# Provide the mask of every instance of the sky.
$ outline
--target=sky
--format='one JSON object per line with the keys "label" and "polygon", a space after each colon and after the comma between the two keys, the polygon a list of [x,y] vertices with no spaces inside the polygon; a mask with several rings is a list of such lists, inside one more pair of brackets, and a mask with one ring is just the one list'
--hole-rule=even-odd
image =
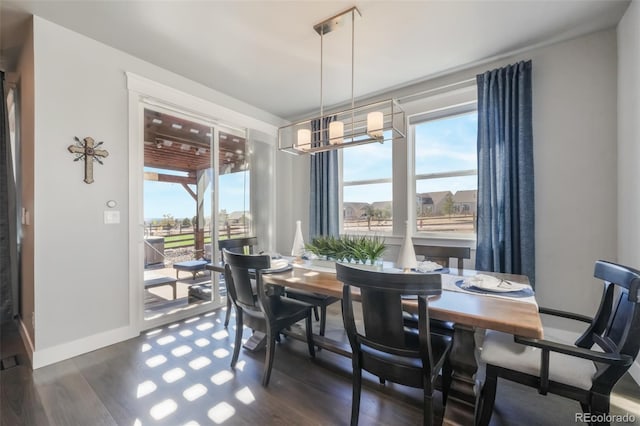
{"label": "sky", "polygon": [[[144,181],[144,215],[145,221],[162,218],[166,214],[171,214],[175,218],[193,218],[196,214],[196,203],[190,194],[179,184],[166,182]],[[236,211],[249,210],[249,172],[238,172],[219,176],[220,210],[224,209],[229,213]],[[211,205],[210,200],[205,200],[205,212],[210,211]],[[161,172],[157,169],[145,168],[145,171]],[[246,197],[244,197],[245,176],[247,186]],[[169,171],[161,171],[167,174],[179,174]],[[210,216],[206,212],[204,216]],[[194,191],[195,187],[191,186]]]}
{"label": "sky", "polygon": [[[476,149],[477,127],[477,114],[472,113],[426,122],[416,126],[415,174],[435,173],[453,170],[477,169]],[[370,144],[352,147],[342,150],[343,160],[343,179],[347,182],[356,180],[390,178],[392,173],[391,142],[380,144]],[[144,214],[145,220],[162,218],[166,214],[170,214],[179,219],[195,217],[195,201],[180,184],[162,182],[144,181]],[[219,176],[220,210],[224,209],[229,213],[236,211],[249,210],[249,172],[240,172]],[[344,187],[344,202],[361,202],[390,201],[392,197],[392,183],[349,186]],[[477,176],[465,176],[448,178],[421,180],[416,183],[417,193],[449,190],[453,193],[459,190],[475,189],[477,184]],[[205,211],[210,211],[210,200],[206,200]],[[145,171],[155,171],[155,169],[145,169]]]}
{"label": "sky", "polygon": [[[426,122],[416,125],[415,174],[435,173],[456,170],[464,170],[477,169],[476,141],[477,137],[477,113],[470,113]],[[345,182],[358,180],[392,178],[391,141],[383,144],[369,144],[343,149],[343,178]],[[343,202],[363,202],[388,201],[392,200],[392,183],[388,183],[348,186],[344,187]],[[450,191],[454,193],[459,190],[477,189],[477,176],[465,176],[446,178],[422,180],[416,182],[416,193],[443,191]]]}

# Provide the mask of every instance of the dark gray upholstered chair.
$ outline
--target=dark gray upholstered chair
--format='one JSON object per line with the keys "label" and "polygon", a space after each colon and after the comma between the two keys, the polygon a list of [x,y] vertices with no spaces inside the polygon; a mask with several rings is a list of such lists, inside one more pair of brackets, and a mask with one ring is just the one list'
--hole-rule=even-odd
{"label": "dark gray upholstered chair", "polygon": [[[225,268],[225,278],[232,301],[236,308],[236,332],[231,367],[235,368],[242,343],[243,328],[245,324],[254,330],[263,331],[266,335],[266,354],[262,385],[268,387],[275,351],[275,345],[280,331],[304,319],[306,323],[306,337],[311,358],[316,356],[313,341],[311,315],[312,306],[296,300],[292,300],[281,296],[272,291],[267,293],[268,289],[262,284],[262,271],[270,267],[270,255],[248,255],[233,253],[224,248]],[[255,275],[256,290],[255,294],[251,281]]]}
{"label": "dark gray upholstered chair", "polygon": [[[450,383],[451,371],[447,362],[448,354],[451,348],[451,338],[447,336],[431,334],[429,326],[428,296],[442,294],[441,275],[389,273],[365,270],[338,263],[336,267],[337,279],[343,283],[343,319],[352,351],[353,381],[353,394],[351,420],[352,425],[358,424],[362,374],[363,369],[379,377],[382,383],[386,380],[404,385],[423,389],[424,424],[433,424],[433,413],[432,398],[439,372],[443,370],[443,400],[446,401],[446,391]],[[417,330],[406,329],[403,324],[403,297],[417,297],[419,312]],[[351,296],[352,287],[356,287],[360,290],[364,327],[364,332],[357,330],[354,317],[353,304]]]}
{"label": "dark gray upholstered chair", "polygon": [[[540,394],[545,395],[549,392],[578,401],[583,411],[597,418],[609,413],[611,389],[629,368],[638,354],[640,347],[640,272],[631,268],[603,261],[596,261],[594,277],[604,281],[603,298],[594,318],[566,312],[541,308],[540,312],[587,323],[587,329],[573,345],[540,339],[521,338],[494,331],[487,331],[482,350],[482,359],[486,364],[486,378],[481,395],[480,425],[488,425],[493,411],[498,377],[537,388]],[[598,424],[610,424],[606,421]],[[600,349],[593,350],[594,345]]]}
{"label": "dark gray upholstered chair", "polygon": [[[225,249],[235,253],[244,253],[245,247],[249,254],[253,254],[255,245],[257,246],[257,237],[247,237],[245,238],[238,238],[222,240],[218,240],[218,247],[220,251],[220,260],[224,262],[223,251]],[[232,304],[230,297],[227,294],[227,309],[224,323],[224,327],[227,327],[230,319]]]}

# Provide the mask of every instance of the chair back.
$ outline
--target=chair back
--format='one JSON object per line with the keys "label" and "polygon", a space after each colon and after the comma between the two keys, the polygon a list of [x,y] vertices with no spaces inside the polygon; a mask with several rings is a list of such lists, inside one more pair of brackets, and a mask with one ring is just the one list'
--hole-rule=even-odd
{"label": "chair back", "polygon": [[[336,263],[336,278],[343,283],[343,317],[348,337],[354,354],[358,353],[362,344],[366,345],[376,350],[405,357],[422,358],[425,373],[431,374],[431,345],[429,335],[428,303],[427,296],[442,294],[441,274],[394,273],[371,271]],[[403,323],[403,296],[417,296],[419,313],[418,330],[419,345],[416,344],[415,334],[406,332]],[[364,334],[358,332],[355,325],[351,292],[352,286],[360,289],[364,329]]]}
{"label": "chair back", "polygon": [[[232,299],[237,306],[251,314],[256,314],[261,311],[261,306],[265,296],[263,291],[261,271],[270,267],[270,255],[246,255],[232,252],[226,249],[222,249],[225,261],[225,279]],[[258,298],[256,298],[252,285],[251,279],[255,276],[255,278]]]}
{"label": "chair back", "polygon": [[[253,254],[254,246],[257,246],[257,237],[245,237],[241,238],[238,238],[222,240],[218,240],[218,247],[221,253],[225,249],[235,253],[244,253],[244,248],[248,246],[248,254]],[[221,255],[221,260],[223,260],[222,257]]]}
{"label": "chair back", "polygon": [[590,326],[576,342],[577,347],[590,348],[596,343],[604,352],[630,356],[630,365],[619,365],[598,364],[596,373],[593,380],[594,387],[609,391],[627,370],[640,351],[640,271],[610,262],[602,261],[596,261],[594,276],[603,280],[603,296],[597,312]]}
{"label": "chair back", "polygon": [[444,267],[449,267],[450,259],[453,258],[457,259],[457,268],[461,273],[464,267],[463,262],[464,259],[470,259],[471,255],[471,251],[469,247],[459,247],[437,246],[414,245],[414,250],[417,255],[423,255],[426,259],[440,264]]}

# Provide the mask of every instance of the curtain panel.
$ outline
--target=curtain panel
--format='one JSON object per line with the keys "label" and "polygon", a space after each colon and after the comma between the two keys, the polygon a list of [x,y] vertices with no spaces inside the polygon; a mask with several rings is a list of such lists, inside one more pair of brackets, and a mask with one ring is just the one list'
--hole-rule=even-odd
{"label": "curtain panel", "polygon": [[533,137],[532,126],[532,61],[522,62],[486,72],[477,76],[478,96],[478,199],[476,270],[482,270],[527,275],[531,283],[535,285],[534,188]]}
{"label": "curtain panel", "polygon": [[[339,235],[338,158],[335,150],[318,153],[310,156],[310,210],[309,233],[310,238],[317,236],[335,236]],[[329,143],[328,126],[335,117],[327,117],[322,120],[322,128],[320,119],[312,121],[313,146]]]}
{"label": "curtain panel", "polygon": [[9,134],[8,116],[5,87],[5,73],[0,70],[0,91],[2,98],[0,105],[0,158],[3,165],[0,169],[0,324],[9,321],[17,314],[18,292],[18,281],[17,232],[16,190],[13,167],[13,159]]}

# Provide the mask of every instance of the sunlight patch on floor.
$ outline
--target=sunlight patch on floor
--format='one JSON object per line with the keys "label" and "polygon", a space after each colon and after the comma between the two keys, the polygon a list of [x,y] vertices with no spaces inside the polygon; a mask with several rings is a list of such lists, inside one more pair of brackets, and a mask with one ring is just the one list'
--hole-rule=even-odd
{"label": "sunlight patch on floor", "polygon": [[217,373],[211,377],[211,381],[215,384],[217,385],[221,385],[230,380],[233,378],[233,374],[228,371],[224,370]]}
{"label": "sunlight patch on floor", "polygon": [[137,398],[141,398],[153,392],[157,389],[157,385],[152,381],[148,380],[138,385],[136,394]]}
{"label": "sunlight patch on floor", "polygon": [[206,394],[208,390],[204,385],[198,383],[198,384],[192,386],[186,389],[183,393],[183,397],[190,402],[195,400]]}
{"label": "sunlight patch on floor", "polygon": [[212,334],[211,337],[212,337],[217,340],[221,340],[229,336],[228,332],[226,330],[222,330]]}
{"label": "sunlight patch on floor", "polygon": [[172,383],[183,378],[186,374],[186,372],[182,369],[178,367],[170,370],[169,370],[162,375],[163,380],[168,383]]}
{"label": "sunlight patch on floor", "polygon": [[222,358],[227,357],[230,353],[229,351],[223,348],[221,348],[214,351],[213,350],[213,355],[216,357],[221,359]]}
{"label": "sunlight patch on floor", "polygon": [[150,415],[156,420],[160,420],[172,413],[175,412],[178,406],[177,406],[176,402],[171,399],[168,399],[152,407],[150,411]]}
{"label": "sunlight patch on floor", "polygon": [[166,362],[167,360],[166,356],[161,355],[157,355],[150,358],[146,360],[146,365],[152,368],[156,367]]}
{"label": "sunlight patch on floor", "polygon": [[201,356],[189,362],[189,367],[193,369],[194,370],[198,370],[210,364],[211,364],[211,360],[206,357],[202,356]]}
{"label": "sunlight patch on floor", "polygon": [[245,387],[236,392],[235,396],[238,400],[247,405],[255,401],[255,397],[251,391],[248,387]]}
{"label": "sunlight patch on floor", "polygon": [[170,352],[176,357],[180,357],[192,352],[192,348],[186,345],[182,345],[174,349]]}
{"label": "sunlight patch on floor", "polygon": [[208,416],[211,420],[217,424],[221,424],[230,418],[235,414],[235,409],[229,404],[225,402],[221,402],[212,408],[208,412]]}

